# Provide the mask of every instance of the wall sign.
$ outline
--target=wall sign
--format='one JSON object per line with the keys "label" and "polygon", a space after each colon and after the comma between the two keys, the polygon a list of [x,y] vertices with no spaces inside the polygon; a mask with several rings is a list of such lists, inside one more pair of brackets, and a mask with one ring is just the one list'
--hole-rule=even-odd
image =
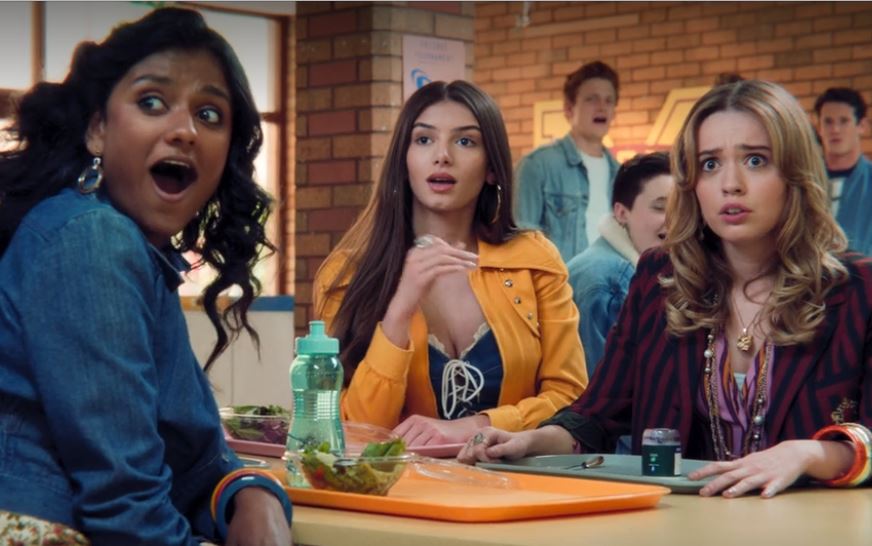
{"label": "wall sign", "polygon": [[416,90],[430,82],[441,80],[448,82],[466,77],[466,45],[461,41],[413,35],[403,35],[403,91],[404,101],[408,99]]}

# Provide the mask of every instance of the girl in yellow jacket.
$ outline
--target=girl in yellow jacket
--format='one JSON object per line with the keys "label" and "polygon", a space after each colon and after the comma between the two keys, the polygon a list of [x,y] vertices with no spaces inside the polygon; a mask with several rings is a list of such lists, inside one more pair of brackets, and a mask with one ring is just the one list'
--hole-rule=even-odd
{"label": "girl in yellow jacket", "polygon": [[584,357],[577,331],[578,315],[567,280],[567,271],[556,248],[539,232],[520,232],[512,217],[512,168],[507,134],[497,104],[470,82],[430,83],[411,96],[401,111],[377,186],[367,207],[321,267],[315,279],[315,311],[339,340],[346,382],[341,401],[343,419],[394,428],[412,446],[463,443],[480,428],[488,425],[515,431],[532,428],[578,397],[588,383]]}

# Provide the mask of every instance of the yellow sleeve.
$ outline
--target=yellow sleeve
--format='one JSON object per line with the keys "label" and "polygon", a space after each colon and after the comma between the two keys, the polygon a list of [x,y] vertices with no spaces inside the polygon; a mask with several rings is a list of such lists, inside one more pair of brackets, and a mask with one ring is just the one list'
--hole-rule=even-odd
{"label": "yellow sleeve", "polygon": [[536,296],[540,338],[541,359],[535,379],[537,387],[536,395],[521,399],[515,404],[502,406],[484,411],[490,418],[492,426],[506,430],[515,431],[533,429],[542,421],[551,417],[559,410],[577,399],[588,385],[588,379],[584,354],[578,332],[579,312],[572,298],[572,291],[568,281],[568,273],[554,246],[548,244],[562,273],[539,270],[531,271]]}
{"label": "yellow sleeve", "polygon": [[[373,424],[391,429],[398,425],[406,397],[408,371],[411,364],[414,348],[410,340],[410,349],[402,349],[393,344],[384,334],[379,323],[376,328],[364,359],[358,363],[349,385],[341,394],[340,405],[343,420]],[[344,295],[344,288],[328,295],[327,290],[333,279],[342,268],[342,258],[330,256],[316,275],[313,292],[316,316],[325,322],[328,333],[332,331],[333,323]]]}

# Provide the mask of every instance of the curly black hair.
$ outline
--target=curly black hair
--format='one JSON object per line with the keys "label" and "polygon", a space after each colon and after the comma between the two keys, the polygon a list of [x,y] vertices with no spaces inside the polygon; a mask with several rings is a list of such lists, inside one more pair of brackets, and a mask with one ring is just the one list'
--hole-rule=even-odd
{"label": "curly black hair", "polygon": [[[161,8],[136,21],[120,25],[101,43],[83,42],[76,48],[68,76],[60,83],[39,83],[22,96],[16,106],[16,115],[9,134],[18,146],[0,153],[0,256],[4,252],[23,217],[40,201],[76,184],[78,175],[92,160],[84,142],[88,125],[95,112],[104,115],[108,99],[117,82],[135,65],[148,56],[168,50],[207,51],[219,61],[230,90],[233,116],[230,149],[217,191],[171,243],[177,251],[195,251],[218,272],[216,278],[203,292],[202,303],[217,333],[217,339],[206,365],[206,370],[244,328],[257,344],[258,336],[247,320],[247,310],[262,286],[252,272],[262,250],[275,251],[275,247],[268,239],[264,228],[273,200],[253,179],[254,161],[263,141],[260,120],[245,74],[233,50],[223,37],[209,28],[199,13],[189,9]],[[218,294],[235,284],[242,289],[241,297],[233,301],[221,312],[218,308]]]}

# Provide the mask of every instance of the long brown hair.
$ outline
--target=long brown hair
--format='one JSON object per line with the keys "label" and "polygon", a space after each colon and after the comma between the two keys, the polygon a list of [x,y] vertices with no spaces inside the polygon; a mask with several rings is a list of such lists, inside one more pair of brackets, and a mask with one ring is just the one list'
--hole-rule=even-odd
{"label": "long brown hair", "polygon": [[[407,252],[413,244],[412,207],[413,200],[406,159],[414,123],[425,109],[438,102],[450,101],[465,105],[479,122],[487,159],[487,172],[494,174],[496,184],[484,184],[477,202],[472,229],[478,238],[490,244],[505,243],[519,231],[512,216],[512,165],[507,133],[499,108],[493,99],[473,84],[459,80],[450,83],[437,81],[420,88],[408,99],[399,115],[378,182],[366,207],[324,263],[341,254],[346,263],[328,285],[326,295],[335,294],[350,276],[348,286],[331,328],[331,335],[339,339],[346,384],[367,350],[377,323],[382,319],[397,288]],[[315,314],[321,315],[320,307]]]}
{"label": "long brown hair", "polygon": [[772,159],[786,185],[786,202],[776,238],[775,285],[764,310],[770,321],[772,341],[781,346],[810,342],[825,313],[824,299],[828,291],[846,277],[847,269],[834,255],[846,249],[846,237],[831,215],[827,176],[810,121],[797,101],[779,85],[763,81],[747,80],[713,88],[695,104],[685,122],[673,147],[672,164],[676,185],[667,206],[667,235],[665,245],[674,268],[674,275],[660,280],[665,289],[668,330],[677,336],[701,329],[719,327],[727,320],[728,295],[732,285],[729,267],[722,251],[720,239],[705,225],[695,191],[699,170],[697,140],[700,126],[712,114],[728,110],[745,112],[754,116],[764,127],[772,144]]}

